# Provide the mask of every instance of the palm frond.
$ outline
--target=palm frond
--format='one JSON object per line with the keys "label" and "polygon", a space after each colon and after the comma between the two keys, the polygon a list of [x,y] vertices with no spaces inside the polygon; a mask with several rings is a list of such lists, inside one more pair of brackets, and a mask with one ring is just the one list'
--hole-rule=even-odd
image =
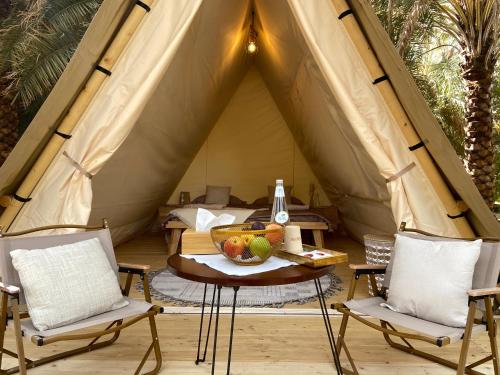
{"label": "palm frond", "polygon": [[44,12],[44,20],[52,27],[56,29],[69,31],[86,25],[93,16],[99,7],[100,1],[94,0],[51,0]]}

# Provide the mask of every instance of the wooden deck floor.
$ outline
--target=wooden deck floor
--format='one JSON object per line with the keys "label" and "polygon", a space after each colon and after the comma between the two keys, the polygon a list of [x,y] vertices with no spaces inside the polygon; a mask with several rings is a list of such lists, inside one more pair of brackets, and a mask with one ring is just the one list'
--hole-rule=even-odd
{"label": "wooden deck floor", "polygon": [[[232,368],[232,374],[262,375],[287,374],[333,375],[335,370],[331,360],[321,315],[293,315],[294,310],[290,310],[292,315],[258,315],[250,313],[239,313],[236,318]],[[117,343],[110,347],[40,367],[28,372],[35,375],[74,374],[133,374],[140,358],[149,344],[149,328],[144,321],[124,331]],[[439,375],[454,374],[454,371],[395,350],[388,347],[380,334],[352,320],[349,325],[347,341],[361,374],[372,375]],[[194,364],[199,321],[199,315],[189,313],[177,314],[168,313],[158,317],[158,326],[164,364],[161,374],[176,375],[210,374],[211,359],[210,351],[206,363],[198,366]],[[147,235],[123,245],[118,250],[118,259],[124,261],[150,263],[156,268],[164,268],[166,261],[162,237]],[[217,374],[225,374],[225,362],[227,351],[229,316],[223,313],[220,326]],[[28,357],[34,358],[73,348],[73,344],[57,343],[41,349],[25,342]],[[486,354],[488,343],[486,334],[472,340],[470,361],[474,361]],[[451,360],[457,359],[459,348],[455,344],[441,349],[423,343],[420,347]],[[347,249],[353,262],[363,261],[363,252],[360,246],[342,238],[333,242]],[[347,282],[349,274],[347,267],[338,267],[338,274]],[[8,332],[6,339],[7,348],[14,349],[13,332]],[[493,374],[492,366],[488,364],[479,368],[484,374]],[[332,317],[333,327],[336,332],[340,324],[340,317]],[[14,365],[15,361],[6,358],[6,365]],[[344,292],[331,300],[341,300]],[[365,286],[359,295],[367,295]],[[141,297],[140,293],[134,292],[134,297]],[[296,304],[287,307],[297,309]],[[315,303],[305,307],[314,308]]]}

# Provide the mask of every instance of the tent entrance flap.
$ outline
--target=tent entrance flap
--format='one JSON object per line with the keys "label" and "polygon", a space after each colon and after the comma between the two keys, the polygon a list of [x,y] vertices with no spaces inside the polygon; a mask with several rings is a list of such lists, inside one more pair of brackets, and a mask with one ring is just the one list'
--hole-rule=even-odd
{"label": "tent entrance flap", "polygon": [[[468,179],[467,173],[436,166],[429,152],[434,146],[432,137],[422,136],[421,128],[435,124],[413,124],[395,91],[402,83],[387,68],[382,68],[364,33],[367,27],[356,14],[358,0],[317,0],[310,2],[295,0],[182,0],[148,1],[134,8],[81,94],[51,139],[30,173],[15,193],[22,198],[32,198],[28,203],[12,200],[0,219],[1,225],[19,230],[34,226],[61,223],[85,224],[107,216],[117,241],[135,235],[147,225],[160,205],[175,199],[179,191],[190,191],[192,198],[203,193],[206,185],[228,185],[247,202],[265,195],[267,186],[276,178],[284,177],[293,183],[297,193],[307,204],[310,184],[318,186],[322,204],[338,206],[350,233],[358,237],[365,231],[394,232],[401,221],[425,231],[450,236],[472,237],[475,231],[489,230],[488,235],[499,235],[498,223],[491,224],[485,204],[474,204],[475,219],[481,218],[473,229],[444,179],[462,184],[456,177],[448,178],[448,173],[461,173],[463,179]],[[255,10],[258,51],[254,56],[246,53],[251,13]],[[468,182],[451,189],[466,192],[472,188]],[[85,35],[87,43],[100,35]],[[455,160],[457,156],[450,152],[448,158]],[[52,198],[55,194],[60,198],[55,204]],[[417,111],[430,111],[422,106]]]}

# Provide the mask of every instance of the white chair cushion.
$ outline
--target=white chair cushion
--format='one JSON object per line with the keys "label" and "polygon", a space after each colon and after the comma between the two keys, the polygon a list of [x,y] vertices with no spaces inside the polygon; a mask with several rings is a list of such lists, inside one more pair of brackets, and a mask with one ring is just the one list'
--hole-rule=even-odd
{"label": "white chair cushion", "polygon": [[24,291],[31,319],[37,330],[42,331],[59,327],[99,314],[126,306],[128,302],[122,295],[117,277],[110,264],[100,242],[96,237],[85,241],[43,249],[25,250],[19,249],[11,252],[12,262],[19,275],[20,281]]}
{"label": "white chair cushion", "polygon": [[395,311],[452,327],[465,327],[468,309],[468,298],[467,291],[472,288],[472,283],[474,268],[479,256],[482,241],[433,241],[413,238],[406,236],[396,235],[392,273],[388,295],[387,305]]}

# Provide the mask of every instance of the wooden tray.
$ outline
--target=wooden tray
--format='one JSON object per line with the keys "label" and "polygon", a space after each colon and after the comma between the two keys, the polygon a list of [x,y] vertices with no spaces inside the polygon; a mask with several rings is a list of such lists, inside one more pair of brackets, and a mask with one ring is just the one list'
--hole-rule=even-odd
{"label": "wooden tray", "polygon": [[335,264],[344,263],[348,261],[348,255],[345,253],[333,250],[330,250],[308,245],[303,245],[304,250],[318,250],[332,255],[334,256],[321,259],[314,260],[310,258],[286,252],[287,251],[280,250],[275,253],[275,255],[281,258],[290,260],[298,263],[305,266],[313,268],[317,268]]}

